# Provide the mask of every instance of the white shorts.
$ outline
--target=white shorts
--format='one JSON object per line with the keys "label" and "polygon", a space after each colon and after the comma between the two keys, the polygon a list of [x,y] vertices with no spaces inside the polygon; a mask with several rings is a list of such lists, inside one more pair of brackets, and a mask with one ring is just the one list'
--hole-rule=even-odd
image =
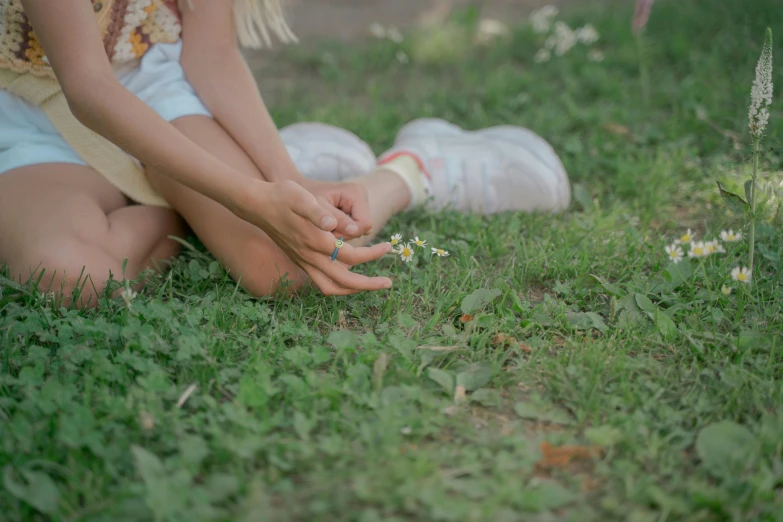
{"label": "white shorts", "polygon": [[[182,47],[181,42],[171,44],[156,44],[136,63],[114,67],[115,75],[122,84],[166,120],[171,121],[184,116],[195,115],[211,116],[209,111],[198,97],[187,80],[180,64]],[[47,163],[65,163],[87,165],[56,130],[42,110],[5,91],[0,89],[0,174],[24,166]]]}

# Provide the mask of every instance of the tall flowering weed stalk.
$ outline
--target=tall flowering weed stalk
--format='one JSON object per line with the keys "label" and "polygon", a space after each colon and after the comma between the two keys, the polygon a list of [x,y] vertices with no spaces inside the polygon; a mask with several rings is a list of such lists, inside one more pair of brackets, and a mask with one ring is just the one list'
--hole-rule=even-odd
{"label": "tall flowering weed stalk", "polygon": [[649,19],[654,0],[638,0],[632,21],[632,29],[636,39],[639,63],[640,79],[642,89],[642,93],[645,103],[649,105],[650,97],[650,90],[649,71],[647,65],[644,40],[644,31]]}
{"label": "tall flowering weed stalk", "polygon": [[752,143],[752,178],[744,183],[745,200],[739,195],[728,191],[718,182],[718,187],[723,198],[732,210],[747,213],[749,220],[749,250],[747,272],[744,282],[749,282],[754,266],[756,230],[756,225],[758,214],[759,164],[761,153],[761,145],[769,119],[773,93],[772,73],[773,69],[773,38],[771,29],[767,28],[765,39],[761,54],[755,70],[755,77],[751,90],[749,110],[749,127]]}

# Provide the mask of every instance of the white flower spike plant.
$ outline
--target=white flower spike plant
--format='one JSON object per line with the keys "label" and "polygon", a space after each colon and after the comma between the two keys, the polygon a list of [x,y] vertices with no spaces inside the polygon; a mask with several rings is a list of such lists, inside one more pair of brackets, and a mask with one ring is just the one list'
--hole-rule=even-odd
{"label": "white flower spike plant", "polygon": [[755,79],[751,91],[751,100],[749,110],[749,127],[753,142],[753,170],[749,191],[746,187],[746,195],[750,209],[749,256],[748,267],[752,272],[754,265],[756,206],[756,189],[757,183],[761,141],[769,119],[769,108],[771,104],[773,92],[772,71],[773,67],[772,30],[767,28],[761,55],[757,65]]}
{"label": "white flower spike plant", "polygon": [[665,250],[670,260],[675,264],[679,263],[683,259],[684,255],[682,248],[676,244],[665,246]]}

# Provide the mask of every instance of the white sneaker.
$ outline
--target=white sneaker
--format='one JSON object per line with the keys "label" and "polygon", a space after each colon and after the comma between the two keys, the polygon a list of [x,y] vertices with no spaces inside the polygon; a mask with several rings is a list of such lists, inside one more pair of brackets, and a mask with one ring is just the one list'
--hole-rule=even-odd
{"label": "white sneaker", "polygon": [[460,211],[490,214],[503,211],[561,211],[569,206],[571,195],[569,180],[561,161],[550,145],[542,138],[531,131],[520,127],[502,126],[476,131],[466,131],[455,125],[439,119],[420,119],[406,125],[398,134],[394,147],[380,158],[381,163],[400,154],[409,154],[417,158],[425,170],[425,188],[430,198],[429,209],[438,210],[448,207]]}
{"label": "white sneaker", "polygon": [[328,124],[307,122],[294,124],[280,130],[280,136],[299,171],[307,178],[334,182],[347,180],[370,173],[376,167],[376,157],[370,147],[354,134],[348,131]]}

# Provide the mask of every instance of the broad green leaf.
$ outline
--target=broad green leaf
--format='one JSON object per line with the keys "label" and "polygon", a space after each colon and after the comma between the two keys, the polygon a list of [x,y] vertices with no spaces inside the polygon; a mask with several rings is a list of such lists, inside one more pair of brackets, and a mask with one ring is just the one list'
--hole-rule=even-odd
{"label": "broad green leaf", "polygon": [[471,364],[464,370],[459,373],[456,378],[456,384],[464,386],[468,392],[481,388],[491,381],[495,374],[494,366],[488,362],[481,362]]}
{"label": "broad green leaf", "polygon": [[559,508],[571,503],[576,499],[576,495],[566,489],[554,481],[544,480],[535,489],[535,493],[538,497],[540,502],[539,507],[544,510],[551,510]]}
{"label": "broad green leaf", "polygon": [[428,377],[437,383],[445,390],[447,394],[451,396],[454,390],[454,376],[450,372],[436,368],[428,368]]}
{"label": "broad green leaf", "polygon": [[501,405],[502,401],[500,393],[496,390],[483,388],[478,390],[470,394],[470,400],[473,402],[477,402],[486,407],[497,407]]}
{"label": "broad green leaf", "polygon": [[689,259],[686,258],[676,264],[670,264],[664,271],[664,275],[667,279],[671,290],[675,289],[685,282],[690,280],[693,274],[693,269]]}
{"label": "broad green leaf", "polygon": [[565,412],[554,407],[543,407],[528,402],[524,403],[521,402],[514,405],[514,409],[517,414],[524,419],[544,421],[549,423],[565,425],[571,424],[570,416]]}
{"label": "broad green leaf", "polygon": [[565,314],[567,322],[576,329],[589,329],[593,328],[601,331],[605,331],[608,329],[601,316],[594,312],[566,312]]}
{"label": "broad green leaf", "polygon": [[137,470],[145,482],[149,482],[159,477],[164,471],[162,463],[157,456],[143,448],[138,446],[132,445],[131,450]]}
{"label": "broad green leaf", "polygon": [[635,300],[640,309],[645,312],[650,313],[655,313],[656,309],[655,305],[652,302],[648,297],[640,293],[634,294]]}
{"label": "broad green leaf", "polygon": [[622,431],[614,427],[607,425],[588,428],[585,432],[585,437],[592,443],[599,446],[612,446],[621,441],[624,437]]}
{"label": "broad green leaf", "polygon": [[751,178],[744,183],[744,188],[746,199],[745,201],[747,201],[749,205],[752,201],[752,195],[751,191],[753,182]]}
{"label": "broad green leaf", "polygon": [[759,443],[755,436],[744,426],[731,421],[721,421],[707,426],[701,430],[696,441],[696,451],[704,466],[710,473],[719,478],[739,478],[743,472],[754,466],[759,455]]}
{"label": "broad green leaf", "polygon": [[461,309],[464,314],[472,315],[475,312],[482,309],[493,301],[503,293],[494,287],[493,289],[479,289],[473,292],[464,298],[461,305]]}
{"label": "broad green leaf", "polygon": [[358,337],[354,332],[343,330],[337,330],[330,333],[327,338],[327,343],[328,343],[338,350],[355,350],[358,345]]}
{"label": "broad green leaf", "polygon": [[26,470],[21,470],[20,473],[26,482],[26,484],[16,479],[13,468],[9,465],[3,467],[3,485],[12,495],[28,504],[42,513],[53,515],[57,513],[60,496],[59,490],[53,480],[46,474],[40,471]]}
{"label": "broad green leaf", "polygon": [[733,212],[739,214],[745,213],[748,209],[748,203],[739,195],[725,189],[720,182],[717,182],[720,193],[728,208]]}
{"label": "broad green leaf", "polygon": [[203,490],[210,503],[218,503],[224,501],[230,496],[239,491],[239,480],[233,475],[222,473],[217,473],[212,475],[208,476],[203,486]]}
{"label": "broad green leaf", "polygon": [[656,310],[654,319],[656,327],[664,340],[669,340],[674,338],[677,332],[677,328],[673,320],[667,315],[660,310]]}

